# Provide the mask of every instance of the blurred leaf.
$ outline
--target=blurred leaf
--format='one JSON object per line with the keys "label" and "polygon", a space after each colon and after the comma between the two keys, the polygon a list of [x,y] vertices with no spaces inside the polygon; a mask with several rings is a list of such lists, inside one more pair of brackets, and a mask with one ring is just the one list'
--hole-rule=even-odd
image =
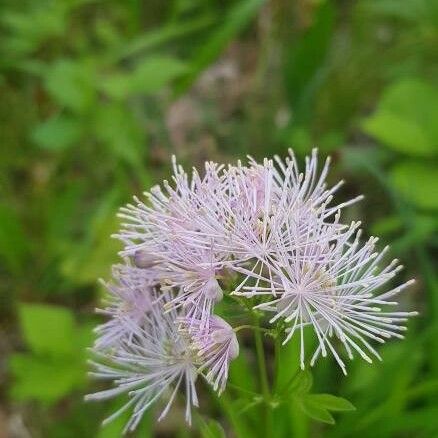
{"label": "blurred leaf", "polygon": [[431,156],[438,152],[438,97],[438,89],[429,84],[415,79],[405,79],[388,87],[381,98],[377,111],[363,122],[363,127],[366,132],[392,149],[414,156]]}
{"label": "blurred leaf", "polygon": [[92,284],[96,282],[98,278],[104,277],[108,275],[111,265],[117,261],[117,252],[121,249],[119,242],[109,236],[117,231],[119,223],[116,218],[110,217],[106,223],[102,227],[101,231],[90,248],[80,248],[76,254],[72,254],[72,258],[66,260],[62,267],[62,271],[64,275],[72,280],[76,284]]}
{"label": "blurred leaf", "polygon": [[329,412],[329,411],[317,403],[307,398],[303,398],[305,399],[300,400],[299,406],[303,411],[305,413],[311,418],[317,421],[330,424],[334,424],[335,420]]}
{"label": "blurred leaf", "polygon": [[326,68],[325,59],[330,43],[333,32],[334,14],[334,8],[332,2],[320,2],[314,15],[312,24],[294,44],[291,44],[289,49],[286,53],[284,70],[285,78],[285,85],[288,96],[288,100],[293,108],[297,118],[301,120],[309,115],[310,105],[314,98],[319,86],[323,80],[326,73]]}
{"label": "blurred leaf", "polygon": [[9,363],[10,369],[15,378],[11,390],[11,394],[14,399],[18,401],[23,401],[31,399],[35,399],[48,404],[53,403],[60,399],[84,381],[85,377],[85,373],[83,368],[78,366],[77,361],[69,359],[59,360],[52,360],[30,354],[15,354],[10,357]]}
{"label": "blurred leaf", "polygon": [[51,195],[45,209],[45,219],[46,239],[48,255],[53,256],[57,256],[63,253],[68,253],[77,241],[77,233],[80,228],[81,222],[78,220],[81,216],[80,212],[82,208],[81,201],[85,197],[84,193],[86,190],[86,182],[80,180],[68,185],[64,188],[59,190]]}
{"label": "blurred leaf", "polygon": [[213,17],[208,15],[195,18],[191,21],[187,20],[181,23],[172,23],[138,36],[129,41],[124,43],[116,57],[121,59],[135,55],[142,51],[149,50],[163,44],[173,40],[177,38],[181,38],[187,36],[192,33],[202,29],[213,23]]}
{"label": "blurred leaf", "polygon": [[300,406],[300,400],[296,399],[284,406],[287,408],[286,413],[292,433],[291,435],[295,438],[308,438],[310,435],[309,427],[310,429],[310,418],[303,410]]}
{"label": "blurred leaf", "polygon": [[132,71],[115,73],[103,80],[101,84],[102,89],[110,96],[117,99],[124,98],[130,95],[139,93],[150,94],[159,91],[172,80],[182,75],[187,69],[186,65],[178,59],[167,56],[155,56],[153,57],[147,57],[136,65]]}
{"label": "blurred leaf", "polygon": [[239,398],[234,401],[233,405],[237,412],[240,418],[246,417],[250,414],[252,410],[258,406],[263,403],[263,397],[259,395],[254,395],[244,394]]}
{"label": "blurred leaf", "polygon": [[[277,349],[279,350],[279,364],[288,363],[287,367],[280,366],[278,370],[277,383],[277,388],[283,392],[288,392],[297,391],[301,393],[309,391],[313,383],[312,373],[308,370],[301,370],[300,365],[300,343],[291,341]],[[312,332],[309,330],[305,330],[303,335],[305,344],[311,350],[315,343],[315,339]]]}
{"label": "blurred leaf", "polygon": [[94,331],[95,326],[95,322],[85,322],[87,323],[75,324],[75,333],[74,337],[71,341],[76,352],[77,357],[80,357],[81,362],[88,357],[88,353],[87,348],[92,345],[96,335]]}
{"label": "blurred leaf", "polygon": [[[124,412],[108,424],[99,427],[97,435],[97,438],[118,438],[123,436],[123,430],[132,414],[129,410]],[[143,416],[136,430],[136,435],[143,438],[153,438],[152,430],[153,426],[153,415],[151,415],[151,411],[146,411]],[[110,407],[107,411],[104,418],[108,417],[120,409],[125,404],[124,400],[117,399],[110,403]]]}
{"label": "blurred leaf", "polygon": [[[284,434],[279,436],[292,436],[298,438],[307,438],[309,435],[309,418],[300,407],[301,400],[301,396],[305,394],[311,389],[313,382],[312,373],[308,369],[303,371],[300,367],[300,343],[292,341],[282,346],[278,349],[279,357],[277,372],[276,392],[280,401],[286,401],[286,403],[281,403],[278,409],[274,410],[276,421],[280,419],[284,423],[282,427],[287,429],[287,432],[278,432]],[[304,331],[304,341],[306,346],[311,350],[315,342],[313,334],[309,331]]]}
{"label": "blurred leaf", "polygon": [[331,411],[350,411],[356,409],[353,404],[344,398],[338,397],[331,394],[309,394],[305,397],[307,401],[309,401],[321,407]]}
{"label": "blurred leaf", "polygon": [[375,13],[380,15],[393,17],[410,22],[414,22],[424,26],[430,23],[437,22],[438,18],[438,9],[436,5],[436,2],[427,0],[405,0],[401,2],[397,0],[374,0],[366,3],[366,7]]}
{"label": "blurred leaf", "polygon": [[120,244],[117,240],[110,236],[117,231],[119,226],[119,221],[116,214],[119,197],[119,192],[116,188],[115,190],[108,192],[96,209],[87,227],[87,234],[82,241],[78,242],[77,246],[70,249],[62,263],[61,270],[64,275],[76,284],[94,284],[99,277],[104,277],[108,274],[110,265],[117,261],[117,252],[121,249]]}
{"label": "blurred leaf", "polygon": [[93,334],[91,325],[75,326],[72,312],[62,307],[40,304],[22,304],[19,309],[20,323],[24,338],[32,353],[24,354],[14,354],[10,357],[9,364],[11,372],[14,377],[11,388],[11,395],[18,401],[33,399],[49,404],[56,402],[73,390],[83,385],[86,381],[85,362],[85,348],[91,344]]}
{"label": "blurred leaf", "polygon": [[413,387],[407,391],[409,400],[421,399],[424,396],[430,394],[438,393],[438,379],[435,379],[430,380],[426,380],[422,383]]}
{"label": "blurred leaf", "polygon": [[34,353],[43,355],[46,354],[52,356],[64,356],[73,353],[72,339],[74,338],[74,324],[73,315],[71,311],[63,307],[40,304],[22,304],[19,309],[20,323],[25,341]]}
{"label": "blurred leaf", "polygon": [[339,131],[330,131],[325,134],[321,137],[319,149],[325,154],[330,152],[339,150],[341,146],[346,143],[345,134]]}
{"label": "blurred leaf", "polygon": [[95,73],[89,62],[64,58],[56,61],[49,67],[45,76],[45,85],[47,90],[53,99],[60,105],[78,112],[82,111],[89,107],[93,102],[96,96],[94,83],[95,79]]}
{"label": "blurred leaf", "polygon": [[283,363],[287,363],[289,367],[278,367],[276,378],[277,380],[277,388],[281,389],[287,386],[291,379],[299,370],[299,342],[289,342],[277,349],[279,356],[278,360],[280,364]]}
{"label": "blurred leaf", "polygon": [[26,11],[2,11],[1,22],[9,31],[6,38],[4,38],[4,47],[13,57],[26,55],[35,50],[49,38],[62,35],[66,27],[66,18],[64,2],[57,2],[47,4],[43,7],[26,8]]}
{"label": "blurred leaf", "polygon": [[[351,392],[350,399],[355,393],[354,398],[357,411],[341,417],[337,429],[342,425],[344,433],[361,435],[370,430],[383,430],[386,426],[389,418],[396,418],[405,414],[407,406],[407,395],[409,391],[417,386],[419,371],[421,376],[422,357],[423,353],[420,347],[423,340],[418,333],[401,343],[389,343],[381,346],[378,350],[384,360],[377,366],[355,362],[351,370],[351,380],[347,382]],[[388,392],[388,384],[392,386]],[[361,394],[367,394],[363,398]],[[384,434],[381,436],[393,436]]]}
{"label": "blurred leaf", "polygon": [[398,216],[393,215],[391,216],[387,216],[381,218],[373,224],[371,230],[373,235],[388,235],[400,231],[403,227],[403,222],[402,218]]}
{"label": "blurred leaf", "polygon": [[128,111],[125,107],[117,102],[112,103],[103,104],[96,108],[94,126],[96,138],[101,141],[114,158],[119,159],[126,163],[128,163],[135,168],[139,166],[142,167],[142,163],[146,150],[146,145],[143,131],[137,122],[133,114]]}
{"label": "blurred leaf", "polygon": [[35,143],[41,147],[50,150],[62,150],[78,142],[82,133],[82,125],[80,121],[74,118],[63,115],[57,115],[48,119],[35,127],[32,133],[32,137]]}
{"label": "blurred leaf", "polygon": [[296,151],[302,155],[306,154],[312,149],[313,145],[311,134],[308,128],[301,126],[297,124],[293,124],[295,125],[290,129],[290,141],[294,146],[294,151]]}
{"label": "blurred leaf", "polygon": [[190,65],[190,72],[180,83],[178,89],[181,92],[187,89],[193,82],[201,71],[204,69],[217,58],[233,38],[254,18],[260,7],[264,4],[265,0],[243,0],[238,2],[229,10],[224,18],[223,24],[219,25],[217,30],[209,37],[205,43],[197,52]]}
{"label": "blurred leaf", "polygon": [[352,147],[346,147],[341,150],[341,158],[343,167],[354,173],[359,172],[369,172],[371,169],[374,173],[380,168],[390,163],[393,158],[391,152],[384,148],[377,146],[373,146],[359,147],[356,146]]}
{"label": "blurred leaf", "polygon": [[397,421],[388,422],[386,421],[382,428],[382,432],[388,437],[399,436],[413,436],[436,437],[438,433],[438,408],[433,404],[428,406],[415,408],[397,417]]}
{"label": "blurred leaf", "polygon": [[15,212],[11,208],[0,204],[0,259],[4,262],[6,267],[13,272],[17,272],[24,267],[25,260],[27,255],[28,247],[28,243],[27,238],[21,225],[21,221]]}
{"label": "blurred leaf", "polygon": [[395,165],[391,171],[390,177],[393,185],[405,198],[419,208],[426,209],[438,209],[438,178],[437,167],[434,163],[424,162],[404,161]]}
{"label": "blurred leaf", "polygon": [[414,220],[412,221],[412,225],[406,230],[404,234],[394,241],[392,245],[392,251],[396,254],[401,254],[411,248],[421,245],[429,244],[435,233],[438,227],[438,222],[437,218],[424,215],[416,215]]}
{"label": "blurred leaf", "polygon": [[311,372],[308,370],[299,370],[290,380],[281,392],[287,396],[298,397],[307,394],[310,390],[313,384],[313,378]]}
{"label": "blurred leaf", "polygon": [[240,354],[237,358],[231,362],[230,369],[230,382],[235,385],[249,391],[256,391],[256,385],[247,356],[244,354]]}
{"label": "blurred leaf", "polygon": [[245,438],[252,435],[250,434],[251,427],[248,423],[248,419],[251,418],[249,411],[243,415],[239,415],[239,411],[238,407],[241,400],[236,399],[231,400],[228,396],[226,392],[223,392],[220,397],[216,397],[216,400],[222,411],[227,417],[229,421],[232,426],[236,438]]}
{"label": "blurred leaf", "polygon": [[210,419],[202,424],[201,428],[201,432],[202,438],[226,438],[226,435],[224,430],[220,423],[214,420]]}

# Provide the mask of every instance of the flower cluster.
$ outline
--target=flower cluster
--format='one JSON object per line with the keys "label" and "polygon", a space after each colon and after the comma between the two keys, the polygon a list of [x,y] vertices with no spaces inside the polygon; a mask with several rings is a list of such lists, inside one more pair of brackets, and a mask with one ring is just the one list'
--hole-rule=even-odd
{"label": "flower cluster", "polygon": [[[329,158],[319,169],[317,153],[314,149],[301,171],[291,150],[287,159],[264,160],[261,165],[250,158],[248,163],[225,166],[207,162],[202,176],[195,168],[190,176],[173,160],[173,181],[145,193],[145,201],[136,198],[119,212],[124,221],[118,237],[123,243],[124,263],[113,268],[113,282],[106,284],[109,294],[105,308],[99,311],[110,319],[96,329],[98,336],[94,348],[97,360],[93,362],[94,375],[115,382],[115,388],[88,395],[88,399],[104,399],[125,392],[129,397],[128,402],[106,422],[128,408],[134,408],[127,429],[134,429],[145,411],[155,400],[168,397],[160,418],[166,415],[180,387],[184,389],[186,400],[186,421],[191,422],[191,406],[197,406],[196,381],[200,375],[219,393],[225,389],[230,362],[240,353],[235,330],[214,311],[225,295],[270,316],[269,322],[285,328],[284,344],[298,334],[301,349],[300,360],[303,369],[306,361],[303,331],[307,326],[314,330],[318,343],[309,363],[313,365],[317,358],[331,354],[346,374],[346,366],[338,347],[344,347],[348,359],[357,354],[370,363],[373,357],[381,358],[370,341],[382,342],[391,337],[402,337],[407,317],[415,313],[392,311],[393,297],[411,284],[412,280],[394,287],[392,280],[401,268],[396,260],[385,264],[386,247],[381,253],[375,249],[376,237],[361,243],[360,223],[345,224],[341,220],[341,210],[359,200],[360,196],[337,205],[333,203],[333,196],[344,182],[328,187],[326,180],[330,163]],[[224,288],[226,278],[233,278],[232,287]]]}

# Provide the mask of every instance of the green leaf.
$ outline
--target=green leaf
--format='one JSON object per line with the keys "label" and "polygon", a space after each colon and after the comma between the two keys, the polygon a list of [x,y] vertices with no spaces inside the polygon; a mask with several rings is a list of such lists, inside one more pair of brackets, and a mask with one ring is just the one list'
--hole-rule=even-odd
{"label": "green leaf", "polygon": [[81,204],[88,181],[76,181],[75,184],[68,184],[65,188],[59,189],[51,196],[44,209],[45,217],[45,240],[47,247],[47,253],[53,256],[57,256],[63,253],[69,253],[72,247],[77,244],[77,234],[78,220],[81,216],[82,207]]}
{"label": "green leaf", "polygon": [[96,96],[94,81],[95,81],[95,73],[91,64],[87,62],[68,59],[59,59],[48,69],[45,78],[45,85],[47,90],[54,100],[60,105],[73,110],[77,112],[81,112],[90,107]]}
{"label": "green leaf", "polygon": [[335,396],[331,394],[309,394],[306,396],[306,400],[311,402],[314,404],[331,411],[351,411],[356,409],[352,403],[345,399],[340,397]]}
{"label": "green leaf", "polygon": [[363,122],[363,130],[387,146],[399,152],[415,156],[431,156],[438,153],[438,108],[438,89],[430,84],[414,79],[404,79],[388,87],[381,98],[377,111]]}
{"label": "green leaf", "polygon": [[434,237],[438,228],[438,218],[434,216],[423,215],[417,214],[407,230],[397,239],[393,241],[392,250],[394,254],[401,254],[419,245],[428,245]]}
{"label": "green leaf", "polygon": [[[100,427],[97,432],[96,438],[119,438],[124,436],[123,431],[132,414],[130,410],[126,410],[110,422]],[[147,410],[144,414],[136,429],[135,434],[131,437],[153,438],[154,420],[152,411]],[[119,398],[109,403],[109,407],[104,414],[104,418],[107,418],[122,408],[126,404],[125,400]]]}
{"label": "green leaf", "polygon": [[32,139],[40,147],[51,150],[61,150],[65,149],[79,141],[82,131],[82,125],[78,120],[67,116],[57,115],[43,122],[35,127],[32,133]]}
{"label": "green leaf", "polygon": [[104,92],[115,99],[125,98],[130,95],[138,93],[150,94],[159,91],[171,81],[185,73],[187,69],[186,65],[181,61],[175,58],[168,56],[155,56],[146,58],[136,65],[132,71],[114,73],[102,81],[101,85]]}
{"label": "green leaf", "polygon": [[[280,347],[279,350],[279,363],[282,364],[286,363],[287,367],[283,366],[279,366],[277,378],[277,388],[281,390],[284,393],[292,394],[293,392],[306,393],[311,389],[313,383],[312,372],[308,369],[302,370],[300,367],[300,343],[292,341]],[[311,350],[315,343],[315,339],[310,331],[305,331],[303,332],[305,344]]]}
{"label": "green leaf", "polygon": [[279,366],[276,372],[277,388],[285,388],[289,384],[291,380],[291,376],[294,376],[299,370],[299,342],[289,342],[277,350],[278,356],[278,364],[288,363],[288,367]]}
{"label": "green leaf", "polygon": [[186,90],[193,82],[201,71],[205,68],[217,58],[229,43],[240,31],[246,27],[255,16],[262,5],[264,4],[265,0],[244,0],[235,4],[227,13],[222,23],[199,50],[191,63],[191,68],[189,74],[183,78],[178,88],[179,93]]}
{"label": "green leaf", "polygon": [[70,356],[73,352],[72,341],[74,337],[74,321],[72,312],[65,308],[50,305],[40,304],[22,304],[19,309],[20,323],[24,338],[30,349],[36,354],[47,355],[54,357]]}
{"label": "green leaf", "polygon": [[307,370],[299,370],[290,380],[281,392],[287,396],[298,397],[303,395],[307,393],[311,389],[313,382],[313,378],[311,372]]}
{"label": "green leaf", "polygon": [[403,415],[397,416],[397,421],[389,422],[385,421],[383,430],[384,436],[392,437],[397,436],[416,436],[433,437],[437,435],[438,427],[438,408],[434,403],[420,407],[416,407],[404,412]]}
{"label": "green leaf", "polygon": [[0,260],[4,263],[7,268],[13,272],[18,272],[25,268],[25,261],[27,257],[28,243],[26,236],[22,227],[20,219],[10,206],[0,205]]}
{"label": "green leaf", "polygon": [[232,427],[236,438],[245,438],[252,435],[250,434],[251,426],[249,425],[247,420],[252,417],[248,411],[246,411],[245,415],[239,415],[239,407],[241,407],[240,399],[235,399],[231,400],[226,392],[215,398],[221,410],[226,416]]}
{"label": "green leaf", "polygon": [[37,305],[22,305],[20,309],[20,318],[24,336],[28,344],[32,348],[32,353],[20,354],[13,354],[9,360],[9,367],[13,378],[11,388],[11,396],[18,401],[34,399],[47,404],[53,404],[68,394],[74,389],[82,387],[86,382],[86,347],[91,345],[93,336],[92,324],[74,326],[71,313],[64,309],[53,306]]}
{"label": "green leaf", "polygon": [[90,322],[79,325],[76,325],[74,338],[72,340],[73,347],[76,353],[76,357],[84,364],[89,356],[89,352],[86,348],[90,347],[95,339],[96,335],[94,331],[95,323]]}
{"label": "green leaf", "polygon": [[49,404],[56,402],[66,395],[79,385],[82,385],[85,381],[85,371],[76,360],[64,359],[66,360],[53,360],[36,356],[31,354],[13,354],[9,360],[9,368],[14,378],[11,390],[11,396],[18,401],[33,399]]}
{"label": "green leaf", "polygon": [[299,405],[303,412],[311,418],[317,421],[330,424],[334,424],[335,420],[328,410],[315,403],[307,398],[301,399]]}
{"label": "green leaf", "polygon": [[214,420],[210,419],[202,424],[201,428],[201,432],[202,438],[226,438],[226,435],[224,430],[220,423]]}
{"label": "green leaf", "polygon": [[42,6],[34,4],[29,4],[27,8],[22,8],[22,12],[3,10],[0,18],[2,25],[10,30],[2,42],[7,50],[14,58],[26,55],[40,47],[50,38],[58,37],[62,35],[67,26],[66,6],[65,2],[59,2],[47,3]]}
{"label": "green leaf", "polygon": [[110,265],[117,261],[117,254],[120,249],[120,243],[115,239],[109,237],[118,230],[119,225],[119,221],[116,215],[117,207],[119,200],[119,193],[117,189],[107,193],[94,213],[90,221],[87,225],[88,232],[84,239],[78,243],[76,247],[70,249],[61,264],[61,270],[64,276],[76,284],[95,284],[97,278],[104,277],[108,274]]}
{"label": "green leaf", "polygon": [[403,220],[398,216],[392,215],[390,216],[386,216],[381,218],[374,223],[371,228],[372,235],[388,235],[392,233],[399,232],[403,227]]}
{"label": "green leaf", "polygon": [[436,164],[428,162],[423,162],[405,161],[395,165],[391,171],[390,178],[395,189],[399,191],[406,199],[419,208],[424,209],[438,209],[438,176]]}
{"label": "green leaf", "polygon": [[285,87],[288,99],[294,109],[295,117],[295,121],[306,119],[311,113],[311,107],[316,94],[320,87],[326,75],[326,56],[329,48],[333,33],[335,12],[335,8],[331,2],[320,2],[312,18],[312,25],[306,29],[304,34],[292,44],[286,48],[284,68],[285,82]]}
{"label": "green leaf", "polygon": [[122,45],[121,49],[115,56],[116,60],[134,56],[143,51],[154,49],[163,44],[168,43],[176,39],[185,37],[206,27],[213,23],[213,16],[207,15],[200,17],[196,17],[191,20],[185,20],[181,23],[177,22],[172,22],[169,24],[139,35]]}
{"label": "green leaf", "polygon": [[307,438],[310,436],[309,427],[311,422],[309,417],[303,410],[301,406],[301,401],[298,399],[293,399],[290,403],[282,405],[283,406],[279,407],[284,409],[284,415],[288,421],[291,432],[289,436],[293,436],[295,438]]}
{"label": "green leaf", "polygon": [[235,385],[249,391],[255,391],[257,387],[255,382],[253,373],[251,371],[251,365],[248,360],[245,354],[240,354],[237,358],[231,362],[230,371],[230,382]]}
{"label": "green leaf", "polygon": [[95,136],[112,155],[116,159],[120,159],[134,167],[140,165],[144,156],[145,146],[144,133],[133,115],[119,102],[114,102],[107,104],[102,104],[96,110],[94,124]]}

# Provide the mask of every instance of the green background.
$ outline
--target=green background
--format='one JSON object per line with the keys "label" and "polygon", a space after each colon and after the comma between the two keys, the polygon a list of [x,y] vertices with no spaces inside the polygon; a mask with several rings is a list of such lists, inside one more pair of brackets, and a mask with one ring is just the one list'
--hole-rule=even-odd
{"label": "green background", "polygon": [[[366,199],[349,210],[344,220],[364,219],[366,235],[378,234],[406,266],[400,277],[419,280],[401,298],[404,308],[419,310],[420,316],[410,323],[406,339],[380,347],[384,362],[371,365],[357,360],[350,364],[348,377],[343,377],[331,359],[319,362],[313,373],[313,391],[347,397],[356,407],[356,411],[335,414],[335,426],[312,420],[297,407],[297,399],[281,405],[274,411],[276,434],[282,437],[438,437],[438,282],[436,274],[438,189],[438,2],[434,0],[360,0],[356,1],[290,0],[100,0],[0,1],[0,435],[8,429],[11,437],[119,437],[122,420],[100,430],[99,422],[120,403],[83,404],[83,394],[98,387],[86,378],[85,347],[92,343],[92,328],[99,319],[92,312],[103,294],[95,279],[109,276],[110,265],[117,260],[118,243],[108,237],[119,227],[115,214],[119,206],[169,175],[171,153],[189,167],[209,159],[227,162],[250,154],[259,159],[277,153],[284,156],[292,146],[301,159],[314,145],[334,159],[330,181],[347,180],[338,200],[365,193]],[[181,405],[176,406],[167,420],[150,432],[154,410],[135,436],[222,436],[221,426],[232,437],[230,422],[240,436],[256,436],[258,418],[255,411],[233,390],[220,402],[229,414],[224,419],[203,387],[201,414],[190,431],[182,424]],[[243,345],[241,358],[232,365],[231,381],[250,390],[258,383],[252,379],[254,355]],[[282,353],[279,378],[286,381],[298,365],[293,341]],[[250,429],[238,425],[242,416]]]}

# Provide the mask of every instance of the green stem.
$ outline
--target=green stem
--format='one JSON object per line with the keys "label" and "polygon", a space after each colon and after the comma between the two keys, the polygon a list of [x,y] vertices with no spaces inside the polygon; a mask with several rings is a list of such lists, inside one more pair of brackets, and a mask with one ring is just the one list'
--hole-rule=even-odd
{"label": "green stem", "polygon": [[210,385],[207,385],[209,391],[211,395],[214,402],[217,403],[221,411],[227,418],[231,426],[233,431],[236,438],[244,438],[250,436],[250,429],[245,421],[244,417],[240,417],[237,412],[234,405],[228,396],[226,392],[222,393],[219,397]]}
{"label": "green stem", "polygon": [[[263,410],[264,426],[264,437],[272,437],[272,410],[270,402],[271,397],[270,392],[267,372],[265,355],[264,351],[262,335],[260,330],[254,330],[254,334],[256,349],[257,359],[259,371],[261,391],[263,396],[264,403],[262,405]],[[254,324],[256,328],[260,328],[258,316],[254,315]]]}
{"label": "green stem", "polygon": [[273,392],[274,396],[278,391],[279,382],[280,354],[281,342],[279,334],[277,332],[277,336],[275,337],[274,344],[274,375]]}
{"label": "green stem", "polygon": [[274,336],[271,330],[262,327],[246,324],[245,325],[241,325],[233,329],[235,333],[239,332],[241,330],[246,329],[250,329],[252,330],[261,332],[266,334],[267,335]]}

